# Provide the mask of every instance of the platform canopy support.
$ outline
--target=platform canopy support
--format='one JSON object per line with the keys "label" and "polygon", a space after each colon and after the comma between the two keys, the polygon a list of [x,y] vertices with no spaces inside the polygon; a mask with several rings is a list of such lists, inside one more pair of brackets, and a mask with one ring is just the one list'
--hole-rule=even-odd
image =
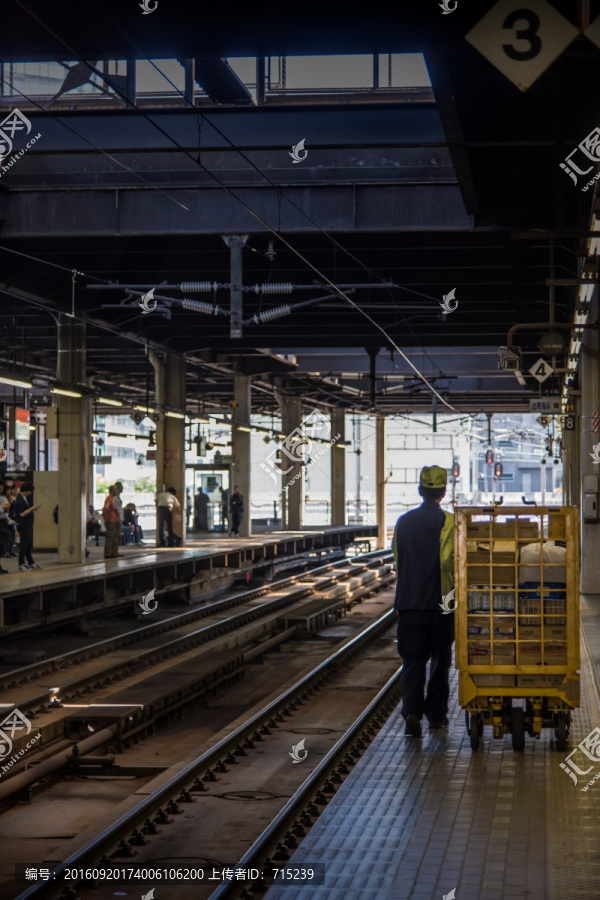
{"label": "platform canopy support", "polygon": [[[88,425],[88,401],[86,397],[56,395],[59,463],[58,480],[59,515],[58,540],[58,563],[80,563],[84,560],[86,525],[86,459],[91,452],[91,440]],[[66,314],[58,314],[58,344],[57,377],[60,386],[77,394],[78,387],[86,384],[86,326]],[[34,497],[34,503],[43,503],[43,497]]]}

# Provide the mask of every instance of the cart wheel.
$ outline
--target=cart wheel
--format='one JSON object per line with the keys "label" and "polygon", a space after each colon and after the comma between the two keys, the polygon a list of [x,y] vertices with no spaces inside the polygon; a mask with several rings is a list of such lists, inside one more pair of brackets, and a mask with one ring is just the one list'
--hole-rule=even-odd
{"label": "cart wheel", "polygon": [[470,721],[470,746],[473,751],[478,751],[481,731],[478,715],[472,714]]}
{"label": "cart wheel", "polygon": [[556,740],[556,746],[558,751],[563,751],[566,749],[567,731],[567,723],[564,717],[560,716],[557,722],[557,725],[555,730]]}
{"label": "cart wheel", "polygon": [[525,744],[524,709],[515,706],[511,711],[511,722],[512,742],[513,750],[518,752],[524,750]]}

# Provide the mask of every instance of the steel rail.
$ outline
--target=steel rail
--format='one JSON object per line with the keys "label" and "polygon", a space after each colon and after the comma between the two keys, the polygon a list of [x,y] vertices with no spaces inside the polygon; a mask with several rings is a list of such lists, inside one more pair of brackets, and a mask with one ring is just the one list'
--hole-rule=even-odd
{"label": "steel rail", "polygon": [[[246,755],[245,747],[254,747],[254,741],[263,741],[262,735],[267,733],[303,702],[323,684],[330,674],[334,674],[340,665],[352,659],[364,646],[391,627],[396,613],[390,609],[316,667],[211,748],[203,753],[151,794],[52,870],[49,880],[33,885],[20,895],[17,900],[54,896],[69,886],[59,880],[66,869],[84,866],[88,860],[99,860],[106,867],[114,863],[107,855],[109,851],[126,844],[124,838],[138,829],[148,817],[159,810],[176,795],[178,801],[184,802],[185,794],[194,791],[205,791],[204,781],[217,780],[213,770],[221,765],[224,757],[228,763],[236,762],[235,754]],[[199,779],[204,771],[204,780]]]}
{"label": "steel rail", "polygon": [[[360,565],[369,568],[368,563],[377,559],[388,559],[391,555],[390,551],[380,550],[326,564],[294,576],[288,577],[261,587],[226,597],[201,608],[185,612],[119,635],[99,641],[84,647],[4,673],[0,678],[0,691],[13,689],[16,685],[57,672],[88,659],[93,659],[117,649],[189,623],[197,619],[204,618],[289,586],[301,580],[320,573],[325,573],[349,563],[355,565],[354,560],[367,560]],[[165,588],[156,593],[168,593],[171,588]],[[137,600],[137,595],[131,595],[131,601]]]}
{"label": "steel rail", "polygon": [[[297,845],[296,837],[303,837],[304,828],[308,825],[307,819],[296,821],[306,807],[312,802],[313,806],[311,818],[315,817],[315,807],[324,806],[325,794],[336,791],[335,782],[342,783],[342,774],[349,774],[346,764],[338,769],[344,758],[351,754],[355,744],[358,751],[358,742],[369,743],[376,729],[381,726],[394,706],[393,698],[400,695],[400,684],[402,672],[401,666],[340,739],[332,748],[279,812],[234,868],[255,868],[261,864],[268,869],[273,861],[267,854],[276,852],[281,860],[277,868],[284,868],[290,856],[287,847]],[[224,881],[210,896],[210,900],[221,900],[249,887],[243,882]],[[260,894],[265,891],[265,881],[262,877],[255,886]],[[279,839],[284,836],[287,843],[282,844]],[[335,781],[330,778],[336,772]]]}
{"label": "steel rail", "polygon": [[[59,693],[64,697],[72,696],[74,692],[81,692],[90,684],[94,685],[122,673],[129,675],[144,667],[148,660],[154,662],[186,651],[202,644],[208,643],[237,629],[288,607],[334,582],[341,583],[354,572],[350,569],[341,581],[333,576],[326,585],[307,586],[297,582],[298,590],[284,597],[277,597],[213,624],[204,627],[155,647],[149,649],[129,660],[121,660],[97,672],[79,677],[63,685],[58,689],[50,688],[32,697],[22,700],[3,709],[3,714],[7,715],[17,709],[30,712],[34,706],[41,707],[49,700],[56,699]],[[374,568],[371,566],[363,566],[364,570]],[[212,606],[212,612],[217,611]]]}

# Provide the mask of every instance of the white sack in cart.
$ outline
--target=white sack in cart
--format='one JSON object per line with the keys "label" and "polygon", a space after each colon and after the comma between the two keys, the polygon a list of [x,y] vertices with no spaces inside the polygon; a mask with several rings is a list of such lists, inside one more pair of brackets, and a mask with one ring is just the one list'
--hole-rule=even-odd
{"label": "white sack in cart", "polygon": [[567,552],[565,547],[559,546],[553,541],[545,541],[542,546],[537,542],[523,546],[520,553],[519,582],[531,582],[540,583],[542,579],[540,560],[540,554],[543,553],[543,580],[545,584],[552,583],[566,584],[566,562]]}

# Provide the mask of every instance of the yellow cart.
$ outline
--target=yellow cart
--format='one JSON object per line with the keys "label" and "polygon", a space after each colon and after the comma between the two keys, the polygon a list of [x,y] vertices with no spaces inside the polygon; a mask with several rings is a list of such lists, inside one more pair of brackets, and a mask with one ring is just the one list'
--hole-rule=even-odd
{"label": "yellow cart", "polygon": [[511,732],[514,751],[524,750],[526,733],[539,739],[542,727],[553,727],[559,751],[565,749],[573,709],[579,706],[579,513],[576,507],[497,507],[463,507],[455,509],[455,596],[456,666],[459,672],[459,702],[464,709],[472,750],[477,750],[485,725],[491,725],[495,739]]}

